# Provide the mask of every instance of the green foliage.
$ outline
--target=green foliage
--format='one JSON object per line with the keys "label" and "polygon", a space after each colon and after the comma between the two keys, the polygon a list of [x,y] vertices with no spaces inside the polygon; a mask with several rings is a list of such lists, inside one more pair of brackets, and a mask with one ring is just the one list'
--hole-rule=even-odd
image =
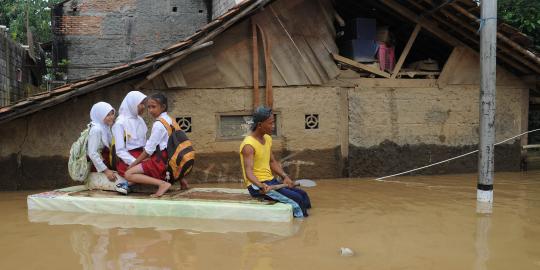
{"label": "green foliage", "polygon": [[26,14],[29,14],[28,19],[30,31],[32,32],[34,41],[41,42],[50,41],[52,37],[51,26],[51,11],[49,7],[56,3],[60,2],[62,0],[1,0],[0,9],[0,24],[8,26],[11,37],[16,41],[20,43],[27,44],[26,29]]}
{"label": "green foliage", "polygon": [[498,0],[498,14],[499,18],[517,28],[530,37],[533,38],[536,49],[540,51],[540,1],[536,0]]}

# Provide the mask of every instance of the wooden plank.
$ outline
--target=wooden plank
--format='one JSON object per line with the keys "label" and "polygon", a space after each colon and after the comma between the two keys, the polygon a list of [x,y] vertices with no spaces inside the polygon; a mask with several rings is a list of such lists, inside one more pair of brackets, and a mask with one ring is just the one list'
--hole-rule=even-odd
{"label": "wooden plank", "polygon": [[456,68],[457,68],[462,57],[461,57],[467,49],[466,47],[458,46],[459,47],[454,47],[454,48],[451,53],[445,64],[439,77],[438,78],[438,83],[439,87],[445,87],[448,83]]}
{"label": "wooden plank", "polygon": [[420,18],[414,13],[410,10],[397,2],[393,0],[380,0],[383,4],[399,13],[415,23],[420,24],[424,28],[439,38],[453,46],[459,46],[459,45],[463,46],[464,44],[459,40],[447,33],[425,18]]}
{"label": "wooden plank", "polygon": [[182,72],[180,68],[170,69],[169,71],[162,74],[163,79],[168,88],[182,88],[187,87],[187,82],[186,82]]}
{"label": "wooden plank", "polygon": [[251,21],[252,39],[252,55],[253,61],[252,65],[253,89],[252,95],[253,107],[254,111],[260,104],[259,95],[259,53],[258,55],[259,50],[258,43],[257,26],[254,20],[250,20]]}
{"label": "wooden plank", "polygon": [[326,40],[330,42],[336,53],[338,52],[334,39],[334,28],[332,24],[328,25],[328,22],[324,16],[324,11],[322,6],[316,1],[303,1],[293,6],[289,1],[277,1],[272,4],[272,9],[281,24],[287,31],[294,42],[302,57],[304,63],[303,67],[306,68],[306,74],[311,74],[310,79],[312,83],[317,84],[324,83],[338,76],[339,71],[328,51],[325,45]]}
{"label": "wooden plank", "polygon": [[[218,37],[216,37],[216,45],[210,50],[215,59],[217,68],[223,77],[224,84],[222,87],[253,87],[253,55],[252,42],[253,42],[249,20],[245,20],[227,31]],[[280,78],[281,85],[283,85],[283,80]],[[261,73],[257,73],[261,79]]]}
{"label": "wooden plank", "polygon": [[156,70],[150,74],[146,77],[146,80],[150,81],[151,80],[169,68],[173,65],[181,60],[186,56],[196,51],[203,49],[212,45],[213,45],[213,41],[208,41],[210,42],[201,43],[203,44],[194,45],[186,49],[176,53],[170,56],[170,60],[161,66]]}
{"label": "wooden plank", "polygon": [[355,67],[365,70],[372,73],[386,78],[390,78],[392,76],[391,75],[385,72],[373,67],[363,64],[359,63],[355,61],[336,54],[332,54],[332,56],[336,61]]}
{"label": "wooden plank", "polygon": [[221,72],[217,69],[213,55],[205,51],[199,51],[192,54],[185,58],[178,66],[180,67],[186,81],[188,87],[193,88],[197,88],[216,87],[225,85],[226,81],[225,81]]}
{"label": "wooden plank", "polygon": [[288,85],[306,85],[311,83],[310,77],[312,77],[313,73],[306,70],[303,66],[303,59],[299,50],[293,40],[289,37],[270,10],[267,7],[264,11],[253,16],[258,25],[261,25],[265,30],[271,43],[275,45],[274,49],[271,53],[273,65],[274,65],[279,69],[287,84]]}
{"label": "wooden plank", "polygon": [[411,35],[408,40],[404,49],[400,56],[400,57],[392,73],[391,77],[392,79],[396,78],[413,44],[421,28],[420,24],[416,24],[416,25]]}
{"label": "wooden plank", "polygon": [[[296,34],[294,38],[287,28],[288,28],[281,20],[271,4],[269,8],[271,14],[274,18],[276,23],[283,32],[284,35],[292,45],[297,52],[300,57],[298,58],[301,62],[301,67],[308,79],[311,84],[321,84],[322,82],[320,77],[313,65],[308,58],[305,51],[299,48],[301,45],[296,43],[301,41]],[[306,18],[301,14],[296,14],[300,18]]]}

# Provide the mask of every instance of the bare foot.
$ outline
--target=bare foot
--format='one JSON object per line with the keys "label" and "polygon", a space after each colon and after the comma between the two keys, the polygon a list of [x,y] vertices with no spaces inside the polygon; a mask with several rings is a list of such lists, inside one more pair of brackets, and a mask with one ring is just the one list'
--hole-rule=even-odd
{"label": "bare foot", "polygon": [[182,179],[180,183],[181,187],[181,190],[185,190],[189,189],[189,187],[187,181],[184,179]]}
{"label": "bare foot", "polygon": [[157,189],[156,193],[152,194],[151,197],[161,197],[171,186],[171,184],[165,181],[163,181],[158,187],[158,191]]}

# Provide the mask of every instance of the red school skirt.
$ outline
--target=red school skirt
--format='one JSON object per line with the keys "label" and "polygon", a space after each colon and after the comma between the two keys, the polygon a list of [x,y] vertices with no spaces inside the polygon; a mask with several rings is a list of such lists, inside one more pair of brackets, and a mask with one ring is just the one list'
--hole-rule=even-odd
{"label": "red school skirt", "polygon": [[[124,162],[123,161],[120,157],[117,157],[117,162],[116,167],[118,174],[122,176],[123,177],[125,177],[125,172],[126,172],[129,165]],[[143,148],[139,148],[131,150],[127,151],[135,158],[138,158],[141,154],[143,150]]]}
{"label": "red school skirt", "polygon": [[[107,167],[109,169],[111,169],[110,158],[110,152],[109,148],[105,147],[103,147],[101,154],[102,159],[104,163]],[[97,170],[94,165],[93,162],[92,163],[89,157],[88,158],[89,162],[90,160],[91,166],[91,172],[97,172]]]}
{"label": "red school skirt", "polygon": [[[162,153],[155,152],[150,158],[145,160],[141,162],[143,169],[143,173],[148,176],[159,179],[165,180],[166,175],[167,163],[168,155],[166,149],[160,152]],[[158,154],[161,154],[161,158],[159,158]]]}

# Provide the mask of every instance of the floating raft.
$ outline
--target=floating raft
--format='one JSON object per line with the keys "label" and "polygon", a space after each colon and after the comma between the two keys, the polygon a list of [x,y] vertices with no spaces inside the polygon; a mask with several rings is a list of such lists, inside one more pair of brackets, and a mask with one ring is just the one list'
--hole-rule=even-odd
{"label": "floating raft", "polygon": [[85,186],[80,185],[27,196],[28,210],[39,210],[107,214],[139,216],[152,216],[236,220],[266,221],[275,222],[291,222],[293,217],[291,205],[266,201],[261,201],[251,198],[246,189],[208,188],[194,188],[187,190],[173,190],[158,198],[151,198],[148,193],[131,193],[127,197],[111,191],[89,190]]}

